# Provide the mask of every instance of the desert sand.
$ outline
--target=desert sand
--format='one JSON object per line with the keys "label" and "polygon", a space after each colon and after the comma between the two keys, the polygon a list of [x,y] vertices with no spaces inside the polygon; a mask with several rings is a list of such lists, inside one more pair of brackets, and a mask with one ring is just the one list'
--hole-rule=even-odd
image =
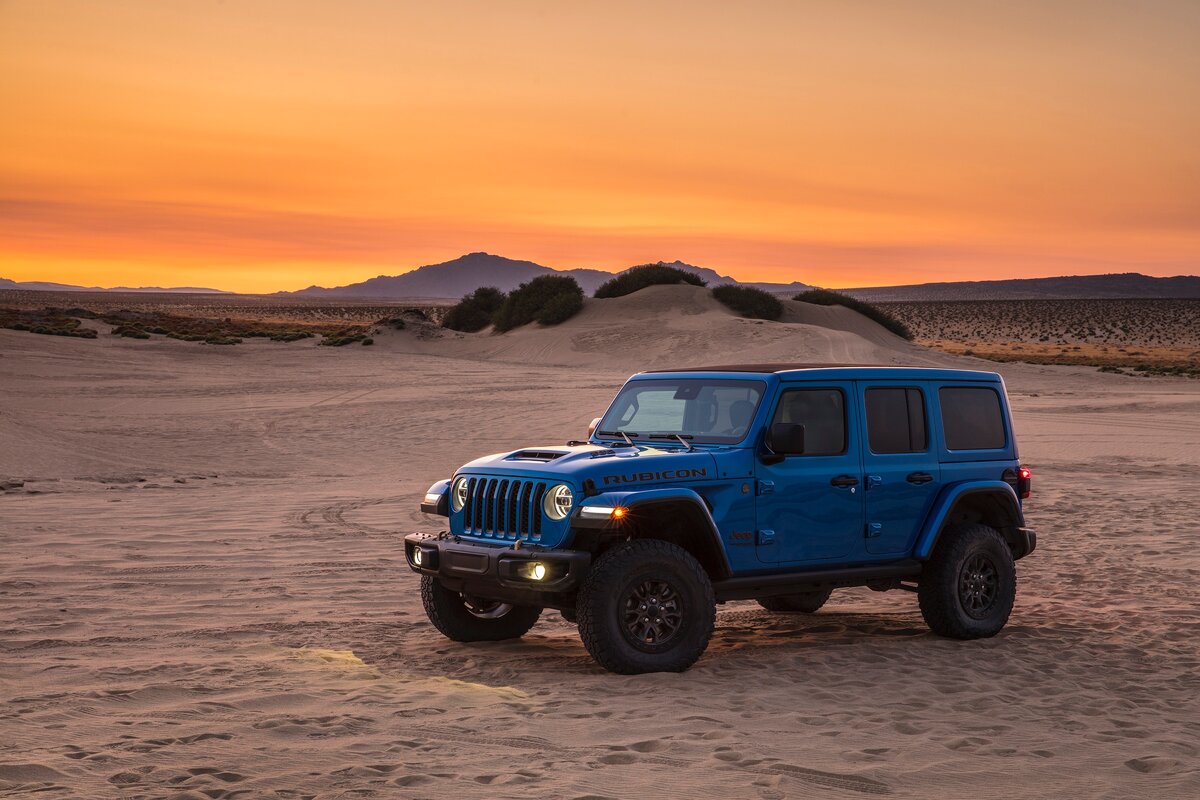
{"label": "desert sand", "polygon": [[1200,792],[1200,381],[1103,375],[1083,368],[1003,364],[1024,459],[1036,474],[1027,516],[1040,533],[1038,552],[1020,562],[1018,602],[1007,629],[994,639],[968,643],[937,639],[924,628],[912,594],[843,589],[815,616],[771,615],[749,601],[722,605],[710,650],[689,673],[623,677],[605,673],[588,658],[572,626],[552,611],[520,642],[465,645],[445,641],[426,621],[399,542],[406,531],[439,529],[416,509],[424,488],[478,454],[580,437],[629,373],[646,367],[772,361],[994,365],[907,345],[845,309],[791,305],[783,324],[741,320],[690,287],[658,287],[616,300],[590,301],[582,315],[554,329],[522,329],[503,336],[442,334],[414,327],[379,335],[375,347],[320,348],[311,341],[215,347],[171,340],[69,339],[0,330],[0,676],[0,796],[152,798],[585,798],[700,797],[1195,798]]}

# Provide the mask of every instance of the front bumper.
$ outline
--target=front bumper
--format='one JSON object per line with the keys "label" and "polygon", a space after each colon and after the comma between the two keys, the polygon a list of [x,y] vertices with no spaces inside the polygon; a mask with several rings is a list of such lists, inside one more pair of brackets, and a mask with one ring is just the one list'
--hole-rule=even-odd
{"label": "front bumper", "polygon": [[[585,551],[523,547],[519,549],[467,542],[446,533],[439,534],[413,533],[405,536],[405,552],[407,564],[418,573],[437,577],[447,588],[490,599],[536,599],[538,595],[568,593],[575,589],[590,566],[591,555]],[[531,577],[531,568],[537,562],[545,567],[545,577],[538,581]],[[422,563],[416,564],[416,553],[419,549]]]}

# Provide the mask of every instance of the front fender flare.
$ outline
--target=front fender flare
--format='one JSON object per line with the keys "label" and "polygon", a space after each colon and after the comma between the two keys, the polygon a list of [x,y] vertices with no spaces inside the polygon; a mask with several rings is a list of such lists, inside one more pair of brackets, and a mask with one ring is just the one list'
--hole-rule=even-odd
{"label": "front fender flare", "polygon": [[436,482],[428,489],[420,505],[420,509],[423,513],[449,517],[449,491],[451,484],[450,478]]}
{"label": "front fender flare", "polygon": [[965,498],[975,495],[984,494],[995,495],[1008,518],[1002,528],[1020,528],[1024,526],[1024,519],[1019,500],[1013,488],[1005,481],[995,480],[993,481],[972,481],[953,484],[945,487],[938,496],[924,526],[917,538],[914,550],[914,557],[919,560],[927,560],[931,555],[939,537],[947,526],[957,505]]}
{"label": "front fender flare", "polygon": [[[672,487],[668,488],[606,492],[585,498],[581,503],[572,518],[572,528],[619,531],[619,526],[635,519],[639,509],[647,509],[664,505],[678,505],[684,513],[692,514],[698,534],[704,537],[704,543],[720,566],[721,578],[733,574],[719,531],[708,504],[702,496],[693,490],[685,487]],[[625,521],[617,521],[610,518],[590,518],[584,515],[584,509],[590,507],[627,509],[628,515]]]}

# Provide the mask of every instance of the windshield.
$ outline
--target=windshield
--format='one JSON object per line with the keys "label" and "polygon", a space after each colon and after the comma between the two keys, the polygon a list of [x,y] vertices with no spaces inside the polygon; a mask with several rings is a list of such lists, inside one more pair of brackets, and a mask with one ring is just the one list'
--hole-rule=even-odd
{"label": "windshield", "polygon": [[597,429],[597,435],[622,439],[677,441],[680,436],[685,442],[730,444],[740,442],[748,432],[765,388],[764,382],[748,380],[679,379],[650,379],[631,381],[625,385],[606,413]]}

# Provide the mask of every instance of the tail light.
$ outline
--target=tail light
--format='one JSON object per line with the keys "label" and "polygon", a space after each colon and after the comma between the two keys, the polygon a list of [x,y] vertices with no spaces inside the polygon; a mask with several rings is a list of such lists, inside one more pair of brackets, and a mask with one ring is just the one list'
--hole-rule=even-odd
{"label": "tail light", "polygon": [[1017,493],[1019,498],[1023,500],[1031,497],[1031,486],[1032,472],[1028,467],[1022,466],[1018,470],[1018,480]]}
{"label": "tail light", "polygon": [[1032,471],[1027,467],[1023,465],[1015,469],[1006,469],[1002,477],[1004,481],[1013,487],[1014,491],[1021,500],[1029,498],[1031,494],[1031,485]]}

